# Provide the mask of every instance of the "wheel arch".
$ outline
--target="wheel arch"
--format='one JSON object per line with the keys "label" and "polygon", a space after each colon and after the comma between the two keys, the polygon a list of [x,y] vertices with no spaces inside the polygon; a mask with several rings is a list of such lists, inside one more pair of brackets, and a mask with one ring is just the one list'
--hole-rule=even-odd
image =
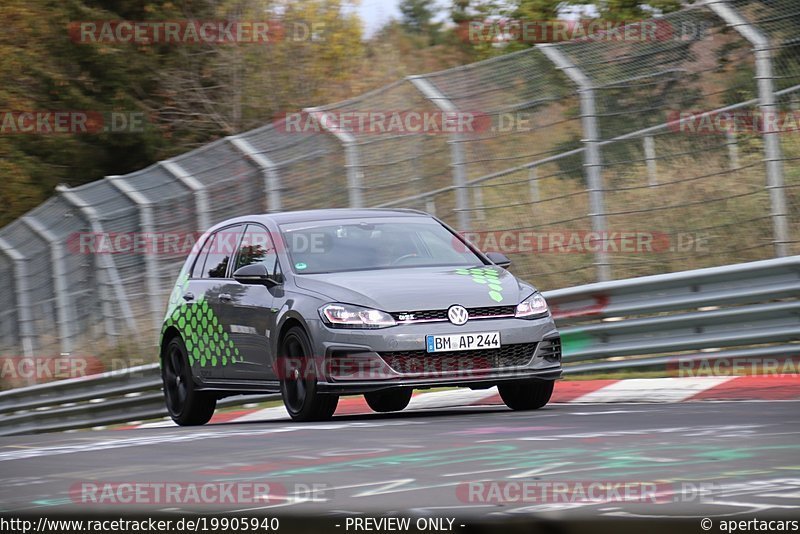
{"label": "wheel arch", "polygon": [[161,341],[159,349],[159,361],[163,364],[163,359],[165,355],[168,344],[176,337],[181,337],[180,332],[176,326],[170,324],[164,331],[161,337]]}

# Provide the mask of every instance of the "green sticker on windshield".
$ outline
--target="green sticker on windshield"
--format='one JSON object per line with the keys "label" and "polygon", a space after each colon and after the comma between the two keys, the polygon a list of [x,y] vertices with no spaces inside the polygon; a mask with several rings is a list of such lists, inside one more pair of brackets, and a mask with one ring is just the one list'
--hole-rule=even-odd
{"label": "green sticker on windshield", "polygon": [[299,263],[295,263],[295,268],[299,270],[303,270],[307,268],[307,264],[302,262],[297,262]]}

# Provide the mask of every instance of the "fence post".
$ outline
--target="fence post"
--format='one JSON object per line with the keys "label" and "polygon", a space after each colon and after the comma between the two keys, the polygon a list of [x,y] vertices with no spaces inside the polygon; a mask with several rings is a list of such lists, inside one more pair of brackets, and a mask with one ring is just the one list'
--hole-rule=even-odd
{"label": "fence post", "polygon": [[349,207],[354,208],[360,208],[364,207],[363,195],[363,172],[361,168],[360,156],[355,137],[351,134],[336,127],[331,128],[332,120],[327,112],[318,108],[306,108],[302,111],[312,116],[323,129],[337,138],[344,148],[345,154],[345,165],[347,172],[349,203]]}
{"label": "fence post", "polygon": [[[102,306],[106,335],[111,336],[118,335],[114,327],[113,305],[109,291],[109,287],[114,292],[125,322],[126,326],[131,333],[137,333],[138,329],[134,320],[130,305],[117,270],[109,254],[95,252],[93,256],[98,274],[103,274],[104,280],[98,284]],[[98,236],[105,234],[98,214],[95,209],[74,192],[67,185],[58,185],[55,190],[70,204],[80,211],[89,223],[93,233]]]}
{"label": "fence post", "polygon": [[[144,250],[145,286],[147,290],[151,319],[153,323],[154,332],[160,332],[163,317],[160,316],[165,312],[165,303],[159,298],[161,293],[158,275],[158,267],[154,250]],[[123,176],[107,176],[108,181],[112,185],[135,204],[138,206],[141,232],[152,239],[155,233],[152,209],[152,204],[146,197],[127,182]]]}
{"label": "fence post", "polygon": [[425,211],[430,214],[434,216],[436,216],[436,207],[435,200],[432,198],[425,201]]}
{"label": "fence post", "polygon": [[30,216],[22,216],[21,221],[50,245],[51,265],[53,276],[60,349],[62,353],[71,353],[73,349],[71,334],[73,330],[74,318],[70,312],[71,308],[69,304],[68,291],[64,261],[65,256],[63,243],[54,233],[38,220]]}
{"label": "fence post", "polygon": [[[770,41],[768,37],[754,25],[748,21],[733,7],[725,1],[717,0],[709,0],[706,5],[728,25],[734,29],[753,45],[758,90],[759,108],[765,124],[770,122],[768,118],[776,116],[777,112]],[[775,256],[782,257],[789,255],[788,245],[789,241],[788,220],[783,171],[783,160],[778,131],[770,131],[764,127],[763,135],[767,178],[767,186],[770,196],[773,225]]]}
{"label": "fence post", "polygon": [[483,192],[481,184],[476,184],[472,186],[473,198],[474,207],[476,211],[476,218],[481,221],[485,220],[484,205]]}
{"label": "fence post", "polygon": [[726,135],[726,143],[728,150],[729,162],[729,166],[731,170],[735,170],[740,167],[739,158],[739,153],[738,148],[737,139],[736,135],[732,132],[728,130],[725,135]]}
{"label": "fence post", "polygon": [[530,199],[532,203],[536,203],[540,201],[540,196],[538,178],[538,169],[536,165],[534,165],[529,168],[529,189]]}
{"label": "fence post", "polygon": [[643,144],[648,175],[648,185],[652,187],[658,184],[657,167],[655,147],[654,136],[645,136],[643,139]]}
{"label": "fence post", "polygon": [[0,252],[4,253],[11,260],[14,267],[14,290],[16,294],[17,308],[17,319],[23,350],[23,356],[27,358],[33,358],[34,344],[33,319],[29,294],[27,264],[27,259],[8,242],[0,237]]}
{"label": "fence post", "polygon": [[193,192],[195,199],[197,214],[198,233],[206,232],[211,227],[210,218],[210,204],[206,187],[198,180],[183,169],[179,164],[172,160],[166,160],[159,163],[165,170]]}
{"label": "fence post", "polygon": [[[451,135],[449,142],[451,149],[451,166],[453,170],[453,184],[455,188],[458,229],[463,232],[470,230],[469,197],[466,174],[466,163],[463,144],[464,138],[462,133],[458,132]],[[406,77],[423,95],[443,112],[447,114],[454,114],[458,113],[457,107],[429,81],[421,76],[410,76]],[[482,199],[478,196],[476,203]]]}
{"label": "fence post", "polygon": [[585,149],[584,154],[584,166],[586,170],[587,187],[590,201],[590,215],[593,231],[601,236],[603,241],[595,254],[595,261],[598,281],[606,281],[611,279],[611,270],[608,255],[604,249],[604,244],[608,236],[605,212],[604,189],[602,178],[602,166],[595,103],[594,87],[591,81],[562,51],[552,44],[541,44],[537,46],[556,67],[564,72],[577,87],[579,96]]}
{"label": "fence post", "polygon": [[268,157],[263,154],[258,152],[247,140],[239,136],[230,136],[225,139],[241,152],[257,166],[261,169],[262,175],[264,182],[264,189],[267,202],[267,211],[272,213],[281,211],[282,207],[282,196],[280,177],[277,167]]}

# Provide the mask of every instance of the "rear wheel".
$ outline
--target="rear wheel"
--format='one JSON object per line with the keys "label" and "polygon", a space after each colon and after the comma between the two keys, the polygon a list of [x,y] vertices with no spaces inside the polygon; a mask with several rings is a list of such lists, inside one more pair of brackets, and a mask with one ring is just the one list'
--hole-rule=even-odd
{"label": "rear wheel", "polygon": [[167,346],[162,363],[162,378],[167,409],[174,422],[182,426],[188,426],[203,425],[211,419],[216,407],[216,397],[204,392],[196,390],[188,360],[187,352],[183,340],[177,335],[171,340]]}
{"label": "rear wheel", "polygon": [[285,407],[292,418],[297,421],[318,421],[330,419],[334,413],[338,403],[338,395],[322,394],[317,391],[316,373],[309,339],[305,332],[299,327],[291,327],[281,341],[280,359],[281,392]]}
{"label": "rear wheel", "polygon": [[412,396],[412,389],[408,388],[395,389],[372,392],[364,394],[365,399],[369,407],[376,412],[390,412],[403,410],[409,403]]}
{"label": "rear wheel", "polygon": [[498,389],[503,402],[510,408],[514,410],[533,410],[538,409],[546,405],[549,401],[551,397],[554,385],[554,381],[535,380],[526,380],[498,385]]}

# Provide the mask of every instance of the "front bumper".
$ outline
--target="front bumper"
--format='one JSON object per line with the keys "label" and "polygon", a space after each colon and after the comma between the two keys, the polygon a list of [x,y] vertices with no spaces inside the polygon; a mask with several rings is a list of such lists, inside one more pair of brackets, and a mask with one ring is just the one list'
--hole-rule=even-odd
{"label": "front bumper", "polygon": [[[503,382],[530,379],[554,380],[562,376],[560,338],[551,317],[533,320],[506,318],[473,320],[462,326],[455,326],[448,322],[405,324],[383,329],[331,329],[320,320],[310,321],[309,326],[317,365],[318,387],[320,391],[335,393],[360,393],[398,387],[423,388],[445,386],[464,386],[484,388]],[[499,331],[502,348],[479,351],[436,353],[425,353],[425,335],[437,334],[475,333]],[[553,344],[557,344],[558,349],[554,355]],[[510,359],[505,356],[512,352],[514,357]]]}

